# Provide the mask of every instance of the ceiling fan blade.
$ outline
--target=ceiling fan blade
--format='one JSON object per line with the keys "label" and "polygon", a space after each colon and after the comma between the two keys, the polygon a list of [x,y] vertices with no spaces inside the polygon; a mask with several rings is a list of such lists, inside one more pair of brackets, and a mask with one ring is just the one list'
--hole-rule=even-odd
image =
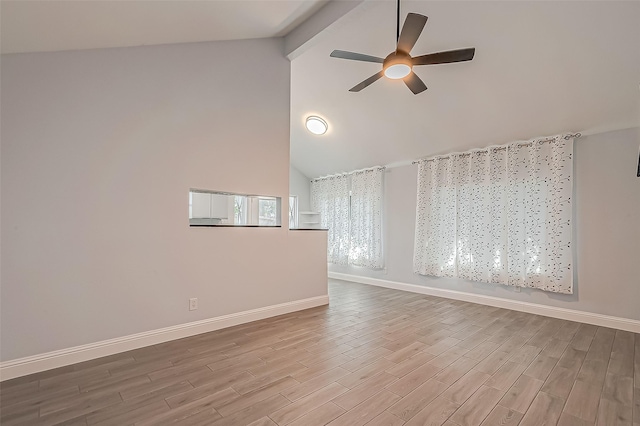
{"label": "ceiling fan blade", "polygon": [[407,86],[414,94],[418,94],[422,92],[428,88],[423,81],[412,71],[408,76],[403,79],[403,80]]}
{"label": "ceiling fan blade", "polygon": [[413,65],[421,65],[440,64],[457,62],[468,61],[473,59],[475,52],[475,48],[467,48],[465,49],[460,49],[435,53],[419,56],[412,58]]}
{"label": "ceiling fan blade", "polygon": [[351,60],[370,62],[381,63],[385,62],[383,58],[376,57],[368,55],[351,52],[339,50],[335,50],[329,55],[332,57]]}
{"label": "ceiling fan blade", "polygon": [[384,75],[384,71],[380,71],[372,76],[353,87],[353,88],[349,89],[350,92],[358,92],[365,88],[379,79]]}
{"label": "ceiling fan blade", "polygon": [[414,13],[409,13],[404,23],[397,45],[397,51],[402,51],[409,54],[417,41],[427,21],[427,16]]}

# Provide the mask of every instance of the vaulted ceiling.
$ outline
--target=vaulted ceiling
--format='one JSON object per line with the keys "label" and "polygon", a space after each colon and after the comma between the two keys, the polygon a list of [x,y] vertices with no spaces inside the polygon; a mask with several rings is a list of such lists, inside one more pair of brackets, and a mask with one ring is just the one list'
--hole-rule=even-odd
{"label": "vaulted ceiling", "polygon": [[217,0],[213,1],[181,0],[162,1],[148,0],[2,0],[0,4],[2,37],[1,44],[2,53],[55,51],[112,47],[122,47],[176,43],[275,37],[286,34],[326,4],[328,0]]}
{"label": "vaulted ceiling", "polygon": [[[476,55],[472,62],[417,67],[417,72],[429,89],[415,96],[399,81],[381,79],[359,93],[350,93],[348,89],[380,70],[380,64],[349,61],[329,57],[331,50],[340,49],[384,57],[395,48],[395,1],[371,2],[349,13],[347,23],[324,33],[317,43],[292,61],[291,161],[302,173],[312,177],[377,165],[393,164],[426,156],[570,131],[594,132],[640,125],[640,2],[480,1],[460,2],[402,1],[402,21],[408,11],[429,16],[425,29],[412,52],[415,55],[466,47],[476,47]],[[305,117],[313,114],[323,116],[329,124],[329,131],[323,136],[312,135],[304,129]]]}
{"label": "vaulted ceiling", "polygon": [[[291,113],[291,163],[310,177],[372,166],[392,164],[426,156],[568,131],[594,132],[640,125],[640,2],[596,1],[402,1],[402,21],[408,12],[422,13],[430,18],[412,53],[416,55],[465,47],[476,47],[476,56],[472,62],[418,67],[417,72],[429,89],[415,96],[401,82],[382,79],[357,94],[347,90],[378,71],[381,65],[330,58],[329,53],[336,48],[384,57],[395,48],[395,0],[246,0],[208,1],[184,0],[162,1],[131,0],[125,1],[1,0],[0,5],[2,53],[47,51],[270,37],[287,35],[286,53],[292,52]],[[323,116],[330,126],[326,135],[314,136],[304,129],[305,117],[312,114]]]}

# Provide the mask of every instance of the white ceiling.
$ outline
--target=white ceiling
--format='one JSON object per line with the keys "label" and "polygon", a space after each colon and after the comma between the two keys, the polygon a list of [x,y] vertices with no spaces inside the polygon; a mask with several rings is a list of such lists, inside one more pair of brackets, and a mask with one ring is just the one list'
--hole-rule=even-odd
{"label": "white ceiling", "polygon": [[[403,17],[409,11],[427,15],[429,20],[412,53],[416,55],[465,47],[477,47],[474,61],[464,63],[418,67],[417,73],[430,89],[415,96],[400,81],[380,80],[357,94],[348,92],[350,87],[379,71],[381,65],[330,58],[329,53],[336,48],[384,57],[395,48],[395,2],[373,2],[350,13],[349,23],[322,35],[321,41],[292,61],[291,161],[294,165],[309,177],[410,160],[426,156],[570,131],[594,132],[640,125],[640,2],[546,2],[424,1],[402,2]],[[304,118],[311,114],[323,116],[331,127],[324,136],[315,136],[304,130]]]}
{"label": "white ceiling", "polygon": [[[430,89],[415,96],[399,81],[380,80],[359,93],[348,93],[349,88],[380,70],[380,65],[329,58],[329,53],[336,48],[385,57],[395,46],[395,1],[368,0],[335,25],[321,33],[306,51],[292,61],[291,120],[291,162],[309,177],[405,161],[431,155],[569,131],[593,132],[640,125],[640,2],[522,1],[402,1],[403,18],[409,10],[429,16],[425,30],[414,48],[413,55],[465,47],[476,47],[476,56],[472,62],[418,67],[417,72]],[[115,1],[1,0],[1,53],[51,51],[283,36],[326,4],[328,0],[256,0],[202,1],[182,0],[160,1],[132,0]],[[327,135],[313,136],[304,129],[304,117],[313,114],[323,116],[331,126]]]}
{"label": "white ceiling", "polygon": [[35,52],[150,45],[221,40],[260,38],[283,36],[323,6],[329,0],[214,0],[204,1],[182,0],[117,0],[103,1],[99,0],[61,1],[56,0],[32,1],[28,0],[8,1],[1,0],[1,53]]}

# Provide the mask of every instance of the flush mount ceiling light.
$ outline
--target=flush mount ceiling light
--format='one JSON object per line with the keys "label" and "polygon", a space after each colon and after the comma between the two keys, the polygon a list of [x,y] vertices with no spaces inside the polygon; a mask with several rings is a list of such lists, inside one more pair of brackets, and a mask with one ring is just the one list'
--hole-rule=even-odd
{"label": "flush mount ceiling light", "polygon": [[309,116],[306,120],[306,128],[312,133],[317,135],[321,135],[327,132],[328,126],[325,120],[317,116]]}

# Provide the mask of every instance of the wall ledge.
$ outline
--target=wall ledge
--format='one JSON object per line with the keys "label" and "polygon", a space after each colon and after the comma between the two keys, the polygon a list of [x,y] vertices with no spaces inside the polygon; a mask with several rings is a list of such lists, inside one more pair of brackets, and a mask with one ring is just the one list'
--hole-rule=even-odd
{"label": "wall ledge", "polygon": [[0,381],[6,380],[85,361],[165,342],[251,322],[297,311],[329,304],[329,295],[324,295],[236,313],[178,325],[83,345],[8,361],[0,362]]}
{"label": "wall ledge", "polygon": [[561,319],[617,329],[636,333],[640,333],[640,320],[636,320],[588,312],[513,300],[452,290],[429,287],[400,282],[334,272],[328,272],[329,278],[394,289],[410,292],[480,304],[534,314]]}

